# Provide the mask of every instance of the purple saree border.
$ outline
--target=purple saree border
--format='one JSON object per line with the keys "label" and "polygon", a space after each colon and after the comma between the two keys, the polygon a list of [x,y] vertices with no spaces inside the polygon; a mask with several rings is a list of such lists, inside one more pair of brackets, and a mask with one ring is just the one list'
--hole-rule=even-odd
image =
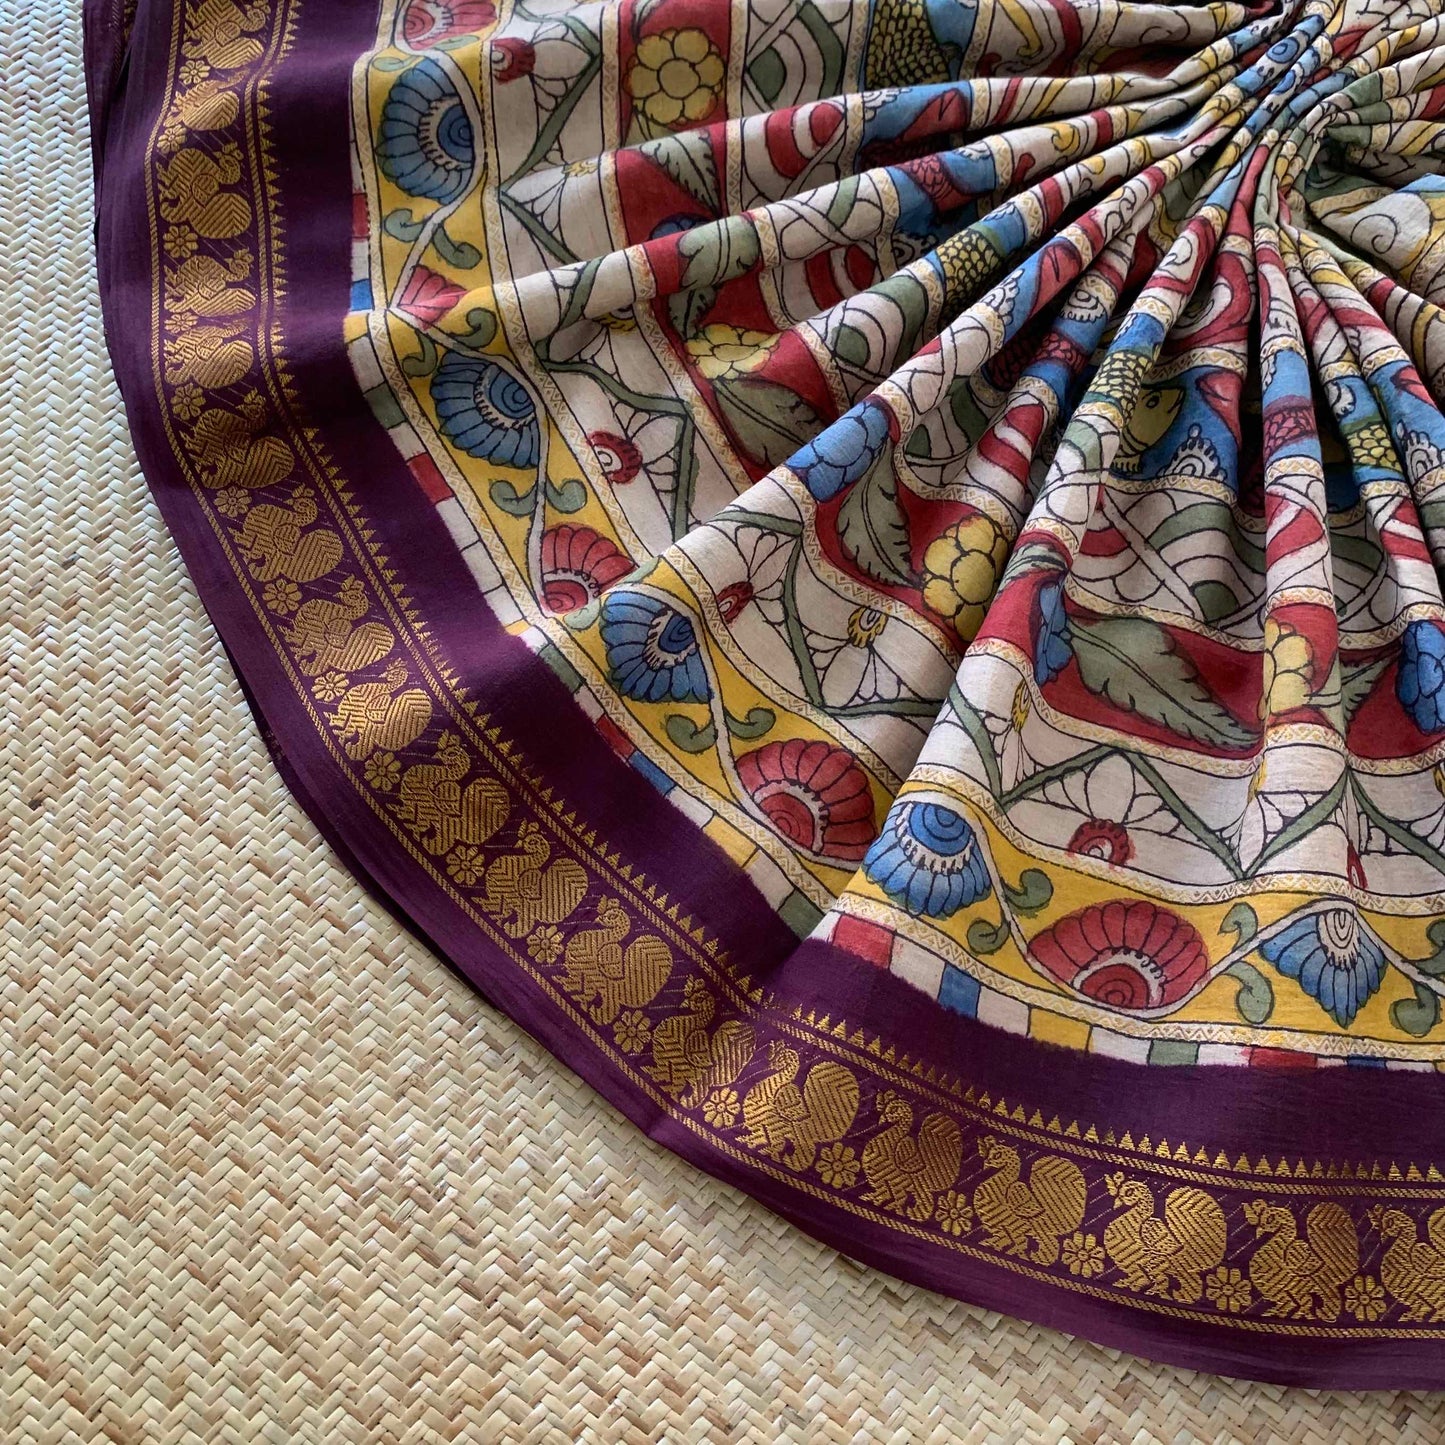
{"label": "purple saree border", "polygon": [[[820,1011],[857,1023],[986,1092],[1126,1131],[1202,1142],[1227,1154],[1445,1159],[1445,1082],[1439,1076],[1336,1069],[1309,1072],[1142,1066],[1040,1044],[946,1013],[923,994],[831,945],[798,943],[732,862],[609,748],[550,670],[486,611],[444,528],[364,402],[340,342],[349,284],[348,88],[353,59],[372,42],[374,7],[300,0],[292,46],[267,84],[271,105],[289,116],[277,181],[289,278],[279,325],[306,418],[323,439],[455,673],[484,696],[490,719],[547,766],[550,783],[644,876],[675,881],[689,911],[757,985],[772,991],[771,1010],[780,1020]],[[938,1291],[1174,1364],[1300,1385],[1445,1387],[1445,1339],[1276,1333],[1143,1311],[1137,1302],[1084,1294],[959,1252],[835,1202],[712,1142],[642,1087],[581,1031],[385,829],[325,744],[235,578],[231,563],[173,455],[156,399],[151,367],[151,242],[144,199],[148,141],[168,73],[171,0],[146,0],[127,34],[118,0],[87,0],[87,72],[98,175],[98,244],[107,335],[138,452],[157,502],[236,667],[290,788],[355,873],[484,994],[658,1142],[847,1254]]]}

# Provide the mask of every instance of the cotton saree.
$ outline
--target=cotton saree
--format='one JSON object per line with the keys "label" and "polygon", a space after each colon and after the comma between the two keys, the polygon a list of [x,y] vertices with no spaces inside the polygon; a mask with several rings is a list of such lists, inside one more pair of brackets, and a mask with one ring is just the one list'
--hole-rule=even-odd
{"label": "cotton saree", "polygon": [[291,788],[357,875],[491,999],[660,1142],[856,1258],[962,1298],[1172,1362],[1317,1386],[1445,1386],[1445,393],[1445,26],[1437,0],[1150,4],[1105,0],[379,0],[91,0],[86,19],[100,270],[109,342],[143,467]]}

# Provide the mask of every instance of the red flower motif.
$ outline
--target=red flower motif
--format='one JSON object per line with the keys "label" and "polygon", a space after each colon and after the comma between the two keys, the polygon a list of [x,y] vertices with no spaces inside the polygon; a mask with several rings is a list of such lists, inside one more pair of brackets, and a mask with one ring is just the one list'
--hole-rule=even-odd
{"label": "red flower motif", "polygon": [[588,440],[594,450],[607,482],[614,486],[623,485],[633,480],[642,469],[642,457],[640,451],[630,439],[607,431],[596,431],[588,434]]}
{"label": "red flower motif", "polygon": [[491,61],[494,78],[500,83],[508,83],[531,74],[535,66],[535,49],[529,42],[509,37],[496,40],[491,47]]}
{"label": "red flower motif", "polygon": [[398,301],[399,308],[422,321],[432,325],[450,310],[465,293],[465,289],[423,266],[417,266],[411,275]]}
{"label": "red flower motif", "polygon": [[750,582],[740,581],[724,587],[717,595],[718,605],[724,621],[731,625],[753,599],[754,590]]}
{"label": "red flower motif", "polygon": [[875,834],[873,804],[867,776],[848,751],[823,742],[792,739],[768,744],[739,758],[737,767],[741,783],[781,836],[821,856],[855,862],[863,858]]}
{"label": "red flower motif", "polygon": [[1108,820],[1090,819],[1079,825],[1070,840],[1066,850],[1071,854],[1087,856],[1118,865],[1126,864],[1134,855],[1134,848],[1126,829],[1119,823]]}
{"label": "red flower motif", "polygon": [[541,544],[542,599],[549,612],[556,614],[572,611],[597,598],[601,592],[633,569],[633,562],[609,540],[587,527],[562,524],[544,532]]}
{"label": "red flower motif", "polygon": [[1028,948],[1035,962],[1066,986],[1113,1009],[1124,1011],[1158,1010],[1178,1003],[1191,993],[1209,972],[1209,953],[1201,936],[1191,924],[1174,914],[1141,900],[1129,903],[1117,901],[1091,907],[1065,917],[1035,937]]}
{"label": "red flower motif", "polygon": [[447,40],[483,30],[495,21],[497,13],[493,0],[410,0],[403,17],[403,32],[408,45],[417,48],[428,48]]}

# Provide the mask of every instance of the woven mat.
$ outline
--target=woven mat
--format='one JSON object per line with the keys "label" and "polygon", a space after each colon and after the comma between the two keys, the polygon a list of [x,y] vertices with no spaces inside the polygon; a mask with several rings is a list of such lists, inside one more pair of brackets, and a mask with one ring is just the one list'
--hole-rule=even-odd
{"label": "woven mat", "polygon": [[102,347],[91,257],[89,173],[75,3],[0,1],[0,246],[0,471],[7,489],[0,537],[3,956],[0,1001],[0,1441],[45,1441],[536,1441],[1355,1440],[1436,1441],[1445,1431],[1445,1402],[1421,1396],[1319,1395],[1215,1379],[1157,1366],[944,1300],[858,1268],[656,1148],[474,995],[373,903],[337,864],[277,779],[221,650],[140,479]]}

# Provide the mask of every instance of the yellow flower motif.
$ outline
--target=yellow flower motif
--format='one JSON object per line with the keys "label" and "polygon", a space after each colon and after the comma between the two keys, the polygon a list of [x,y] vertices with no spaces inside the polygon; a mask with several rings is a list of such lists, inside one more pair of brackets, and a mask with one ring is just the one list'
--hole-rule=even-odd
{"label": "yellow flower motif", "polygon": [[468,845],[463,845],[455,848],[447,855],[446,862],[448,873],[458,883],[464,886],[472,886],[481,879],[483,872],[479,849]]}
{"label": "yellow flower motif", "polygon": [[242,488],[226,487],[217,493],[215,501],[218,510],[228,517],[235,518],[241,516],[249,509],[250,501],[248,494]]}
{"label": "yellow flower motif", "polygon": [[924,603],[934,612],[952,624],[962,642],[969,643],[979,630],[1008,553],[1009,543],[994,521],[979,513],[950,528],[929,545],[924,556],[924,570],[927,575],[923,595]]}
{"label": "yellow flower motif", "polygon": [[1097,1276],[1103,1272],[1106,1262],[1104,1250],[1098,1243],[1095,1234],[1076,1232],[1064,1241],[1061,1248],[1061,1260],[1072,1274],[1087,1279]]}
{"label": "yellow flower motif", "polygon": [[594,174],[599,170],[599,164],[595,158],[583,158],[565,163],[563,167],[563,174],[570,178],[578,178]]}
{"label": "yellow flower motif", "polygon": [[563,950],[563,938],[559,930],[551,925],[544,925],[533,930],[526,940],[526,945],[529,956],[535,961],[547,965],[554,963]]}
{"label": "yellow flower motif", "polygon": [[699,371],[710,380],[738,377],[758,369],[764,364],[779,339],[776,335],[741,329],[727,324],[715,323],[704,327],[700,333],[687,339],[686,347]]}
{"label": "yellow flower motif", "polygon": [[1205,1293],[1217,1308],[1228,1313],[1236,1313],[1248,1308],[1253,1298],[1251,1287],[1239,1269],[1220,1265],[1206,1276],[1204,1283]]}
{"label": "yellow flower motif", "polygon": [[380,791],[389,792],[396,784],[400,777],[400,766],[393,753],[386,751],[379,751],[367,761],[364,772],[368,785]]}
{"label": "yellow flower motif", "polygon": [[614,1036],[619,1048],[628,1053],[637,1053],[646,1047],[651,1031],[651,1024],[647,1017],[638,1010],[623,1012],[614,1025]]}
{"label": "yellow flower motif", "polygon": [[175,392],[172,399],[173,408],[178,416],[185,421],[191,421],[197,418],[205,408],[205,397],[199,386],[192,382],[184,382]]}
{"label": "yellow flower motif", "polygon": [[1380,1318],[1385,1311],[1386,1297],[1383,1288],[1371,1275],[1357,1275],[1352,1281],[1344,1286],[1343,1301],[1345,1310],[1365,1322],[1371,1322]]}
{"label": "yellow flower motif", "polygon": [[655,127],[668,131],[685,123],[697,124],[705,119],[713,110],[720,95],[725,73],[724,60],[703,31],[693,28],[667,30],[642,39],[627,77],[627,87],[642,116]]}
{"label": "yellow flower motif", "polygon": [[191,226],[183,222],[169,228],[165,233],[164,247],[168,256],[177,261],[184,261],[196,252],[199,243],[197,234]]}
{"label": "yellow flower motif", "polygon": [[1314,668],[1313,650],[1307,637],[1288,624],[1282,624],[1272,617],[1265,621],[1263,678],[1259,706],[1261,720],[1305,705],[1312,694],[1311,678]]}
{"label": "yellow flower motif", "polygon": [[301,604],[301,592],[295,583],[286,579],[280,579],[267,584],[263,590],[262,596],[265,605],[278,614],[287,615],[297,610]]}
{"label": "yellow flower motif", "polygon": [[328,703],[336,701],[347,690],[348,682],[346,676],[338,671],[329,671],[318,678],[313,684],[313,691],[320,700]]}
{"label": "yellow flower motif", "polygon": [[833,1188],[842,1189],[850,1188],[857,1179],[859,1163],[856,1153],[850,1146],[836,1143],[827,1146],[820,1151],[816,1166],[818,1172],[824,1183]]}
{"label": "yellow flower motif", "polygon": [[880,636],[886,625],[888,619],[885,613],[870,607],[859,607],[851,613],[846,624],[849,641],[856,648],[868,648]]}
{"label": "yellow flower motif", "polygon": [[713,1090],[704,1103],[703,1112],[706,1122],[714,1128],[729,1128],[736,1120],[739,1109],[739,1101],[736,1093],[732,1088]]}
{"label": "yellow flower motif", "polygon": [[1021,682],[1017,686],[1013,699],[1011,709],[1011,721],[1015,732],[1021,732],[1027,721],[1030,714],[1030,700],[1027,685]]}
{"label": "yellow flower motif", "polygon": [[943,1230],[956,1236],[964,1234],[972,1227],[974,1220],[973,1210],[965,1195],[953,1190],[948,1190],[940,1198],[935,1209],[935,1218]]}

